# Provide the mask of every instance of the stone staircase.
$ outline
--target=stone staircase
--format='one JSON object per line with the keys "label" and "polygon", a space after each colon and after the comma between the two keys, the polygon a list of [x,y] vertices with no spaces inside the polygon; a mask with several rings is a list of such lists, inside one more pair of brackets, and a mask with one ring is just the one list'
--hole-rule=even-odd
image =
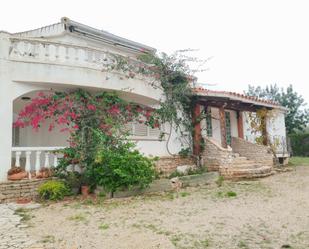
{"label": "stone staircase", "polygon": [[246,157],[241,156],[240,157],[238,153],[233,153],[231,154],[232,158],[231,163],[230,165],[224,165],[220,167],[219,166],[219,171],[220,175],[224,177],[226,179],[249,179],[263,177],[268,176],[272,174],[272,167],[268,165],[265,165],[249,159]]}
{"label": "stone staircase", "polygon": [[267,146],[255,144],[247,141],[243,139],[235,137],[232,137],[232,144],[231,144],[233,152],[239,153],[238,154],[256,162],[266,166],[273,166],[274,162],[273,154],[272,154]]}
{"label": "stone staircase", "polygon": [[203,160],[209,171],[219,171],[220,175],[227,179],[249,179],[268,176],[272,174],[272,166],[270,162],[270,158],[264,154],[264,158],[260,158],[257,154],[252,154],[253,158],[248,159],[248,157],[234,152],[231,147],[227,148],[228,149],[223,148],[212,139],[206,138],[206,145],[205,150],[203,154]]}

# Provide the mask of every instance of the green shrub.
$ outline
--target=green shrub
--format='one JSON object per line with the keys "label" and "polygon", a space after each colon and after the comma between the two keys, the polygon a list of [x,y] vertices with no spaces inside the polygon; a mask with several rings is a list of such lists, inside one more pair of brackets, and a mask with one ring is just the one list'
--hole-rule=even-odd
{"label": "green shrub", "polygon": [[41,199],[48,200],[62,200],[64,197],[65,196],[69,194],[69,190],[66,186],[64,182],[60,181],[50,180],[41,185],[38,190],[39,195]]}
{"label": "green shrub", "polygon": [[297,134],[289,135],[292,149],[293,156],[309,156],[309,133],[301,133]]}
{"label": "green shrub", "polygon": [[128,189],[134,186],[137,186],[141,188],[145,188],[154,180],[155,176],[154,164],[153,160],[144,156],[138,151],[134,149],[135,145],[129,142],[119,140],[115,146],[111,147],[106,147],[99,150],[93,164],[87,168],[85,172],[91,181],[91,183],[102,187],[108,191],[114,192],[118,190]]}

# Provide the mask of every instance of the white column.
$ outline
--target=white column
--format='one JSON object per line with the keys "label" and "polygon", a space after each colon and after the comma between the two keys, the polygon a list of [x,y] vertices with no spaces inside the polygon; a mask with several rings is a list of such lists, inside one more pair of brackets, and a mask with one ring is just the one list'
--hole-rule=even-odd
{"label": "white column", "polygon": [[11,162],[12,154],[11,150],[12,146],[12,133],[13,111],[13,96],[12,98],[13,91],[12,86],[13,84],[10,78],[10,65],[7,60],[8,59],[9,49],[10,43],[8,38],[9,36],[8,34],[0,32],[0,115],[1,119],[0,126],[0,181],[7,181],[7,173],[11,166]]}

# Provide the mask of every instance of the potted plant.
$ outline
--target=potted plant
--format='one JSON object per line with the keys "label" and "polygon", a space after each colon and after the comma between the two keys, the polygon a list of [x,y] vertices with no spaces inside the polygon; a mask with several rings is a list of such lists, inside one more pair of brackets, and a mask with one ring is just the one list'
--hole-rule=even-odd
{"label": "potted plant", "polygon": [[83,197],[88,197],[88,196],[90,192],[90,181],[89,177],[85,174],[82,174],[81,179],[81,192]]}
{"label": "potted plant", "polygon": [[8,180],[20,180],[26,178],[27,178],[28,175],[29,174],[20,167],[15,167],[17,166],[13,167],[8,171]]}
{"label": "potted plant", "polygon": [[42,167],[39,171],[37,175],[36,174],[36,178],[47,178],[52,176],[53,174],[52,170],[50,168]]}

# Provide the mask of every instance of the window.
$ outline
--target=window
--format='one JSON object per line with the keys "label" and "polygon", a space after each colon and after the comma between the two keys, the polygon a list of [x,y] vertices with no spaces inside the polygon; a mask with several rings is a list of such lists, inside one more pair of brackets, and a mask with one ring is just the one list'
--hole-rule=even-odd
{"label": "window", "polygon": [[206,127],[207,135],[208,137],[212,137],[213,133],[212,135],[212,120],[211,113],[211,109],[209,109],[207,110],[206,121]]}
{"label": "window", "polygon": [[142,123],[136,122],[131,122],[125,125],[130,135],[133,139],[136,138],[144,139],[142,138],[149,139],[159,139],[159,137],[162,131],[164,131],[164,126],[161,126],[161,130],[158,128],[152,128]]}

